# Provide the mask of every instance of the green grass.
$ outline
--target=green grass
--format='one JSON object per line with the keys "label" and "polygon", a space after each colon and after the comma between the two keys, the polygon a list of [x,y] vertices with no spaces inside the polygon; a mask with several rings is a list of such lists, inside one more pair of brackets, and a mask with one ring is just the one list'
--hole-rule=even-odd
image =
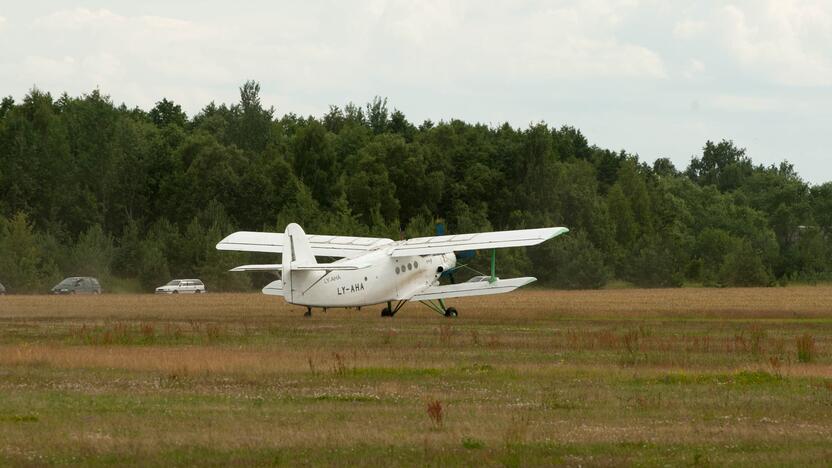
{"label": "green grass", "polygon": [[[238,295],[172,299],[150,296],[71,299],[15,298],[0,305],[0,465],[133,465],[150,466],[231,465],[486,466],[575,465],[697,465],[828,466],[832,461],[832,315],[823,312],[827,305],[805,290],[781,289],[801,296],[808,306],[791,299],[783,313],[769,308],[756,319],[758,304],[725,311],[703,299],[698,315],[685,299],[685,312],[637,309],[642,299],[632,292],[556,293],[536,291],[460,304],[461,318],[448,320],[411,306],[394,319],[380,319],[377,310],[328,312],[303,320],[298,310],[259,296]],[[812,336],[812,359],[803,363],[798,337]],[[431,421],[426,408],[438,401],[442,409],[441,422]],[[584,303],[585,311],[561,309],[566,300]]]}

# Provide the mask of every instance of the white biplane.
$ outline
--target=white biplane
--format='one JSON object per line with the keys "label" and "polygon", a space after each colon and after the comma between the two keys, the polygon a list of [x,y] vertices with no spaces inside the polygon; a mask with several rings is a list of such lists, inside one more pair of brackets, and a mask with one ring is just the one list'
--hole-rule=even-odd
{"label": "white biplane", "polygon": [[[505,293],[535,281],[534,277],[500,279],[495,276],[495,249],[536,245],[567,232],[567,228],[559,227],[413,238],[401,241],[382,238],[354,237],[323,235],[307,235],[298,224],[292,223],[286,227],[285,233],[254,232],[242,231],[231,234],[217,244],[218,250],[276,253],[282,254],[282,264],[263,264],[238,266],[230,271],[255,271],[276,273],[280,277],[263,288],[263,294],[281,296],[289,303],[307,306],[306,316],[311,316],[312,308],[360,307],[386,303],[381,316],[394,316],[407,301],[418,301],[447,317],[456,317],[456,309],[445,305],[444,299],[459,297]],[[475,277],[464,283],[441,285],[439,278],[457,268],[456,252],[492,249],[491,275]],[[318,263],[316,257],[339,258],[332,263]]]}

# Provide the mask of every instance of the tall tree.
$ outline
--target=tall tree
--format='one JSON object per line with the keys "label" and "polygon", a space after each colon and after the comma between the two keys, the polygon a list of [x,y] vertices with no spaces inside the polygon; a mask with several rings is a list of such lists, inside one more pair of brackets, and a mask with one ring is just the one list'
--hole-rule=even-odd
{"label": "tall tree", "polygon": [[157,102],[153,109],[147,114],[153,123],[159,127],[163,127],[169,125],[177,125],[184,128],[187,122],[187,116],[182,110],[180,105],[177,104],[164,98],[162,100]]}

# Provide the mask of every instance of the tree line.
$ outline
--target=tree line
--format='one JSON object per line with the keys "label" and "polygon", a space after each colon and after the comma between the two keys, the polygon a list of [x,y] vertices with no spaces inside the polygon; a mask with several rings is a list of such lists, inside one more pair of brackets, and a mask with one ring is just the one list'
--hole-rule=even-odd
{"label": "tree line", "polygon": [[[766,286],[795,281],[818,282],[832,278],[832,183],[812,186],[801,179],[789,162],[768,166],[754,164],[746,151],[728,140],[707,143],[683,170],[664,157],[649,165],[636,155],[592,146],[578,129],[537,124],[519,128],[452,121],[413,123],[379,97],[366,105],[333,106],[321,117],[278,114],[260,103],[260,84],[249,80],[240,89],[240,101],[231,105],[210,103],[190,119],[175,102],[163,98],[150,111],[118,105],[97,90],[79,97],[54,96],[34,88],[17,104],[10,96],[0,102],[0,280],[13,292],[42,292],[63,276],[96,275],[108,290],[148,290],[174,277],[200,277],[213,290],[246,290],[264,285],[268,278],[225,271],[248,261],[276,261],[256,255],[215,251],[216,242],[236,229],[282,231],[288,222],[298,222],[310,233],[377,236],[395,239],[434,234],[436,220],[443,220],[451,233],[566,225],[572,232],[535,248],[499,250],[497,262],[501,276],[535,275],[542,285],[560,288],[599,288],[615,280],[643,287],[674,287],[689,283],[710,286]],[[466,260],[473,269],[487,270],[488,254]]]}

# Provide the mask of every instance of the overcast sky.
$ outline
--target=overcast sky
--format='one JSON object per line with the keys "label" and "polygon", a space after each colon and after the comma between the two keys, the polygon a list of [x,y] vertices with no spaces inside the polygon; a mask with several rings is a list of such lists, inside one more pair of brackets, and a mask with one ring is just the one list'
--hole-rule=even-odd
{"label": "overcast sky", "polygon": [[415,122],[455,118],[496,125],[506,122],[524,128],[535,122],[579,127],[593,145],[640,154],[643,161],[668,156],[681,170],[708,140],[734,139],[757,162],[769,164],[789,159],[806,181],[818,183],[832,180],[832,1],[674,1],[604,0],[519,2],[461,1],[276,2],[152,1],[4,1],[0,8],[0,94],[21,99],[33,85],[57,95],[64,91],[76,96],[99,88],[116,102],[149,109],[164,96],[177,102],[192,116],[210,101],[236,103],[239,87],[247,78],[261,82],[263,103],[282,113],[322,115],[330,104],[364,103],[379,94]]}

